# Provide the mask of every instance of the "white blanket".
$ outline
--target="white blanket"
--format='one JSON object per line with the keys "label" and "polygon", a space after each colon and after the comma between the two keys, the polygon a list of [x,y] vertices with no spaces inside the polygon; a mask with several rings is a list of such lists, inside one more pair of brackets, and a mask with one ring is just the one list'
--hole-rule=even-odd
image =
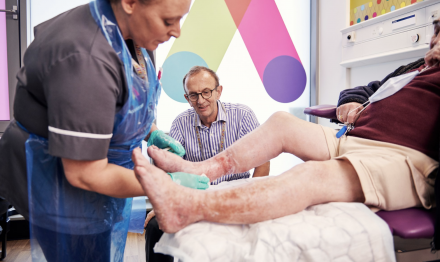
{"label": "white blanket", "polygon": [[221,224],[206,222],[199,222],[191,225],[174,234],[164,234],[153,250],[157,252],[171,255],[184,262],[199,261],[290,261],[342,261],[395,261],[392,235],[387,224],[364,205],[359,203],[329,203],[310,207],[299,213],[276,219],[253,224],[239,225]]}

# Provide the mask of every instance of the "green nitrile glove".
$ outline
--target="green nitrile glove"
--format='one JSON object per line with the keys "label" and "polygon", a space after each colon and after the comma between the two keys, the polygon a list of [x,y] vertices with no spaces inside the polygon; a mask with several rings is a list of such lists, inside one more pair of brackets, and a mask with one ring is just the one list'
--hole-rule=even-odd
{"label": "green nitrile glove", "polygon": [[151,133],[151,134],[148,140],[147,146],[155,145],[156,146],[161,149],[168,148],[169,146],[170,150],[169,151],[178,155],[182,157],[186,153],[185,150],[181,144],[177,141],[160,130],[156,130]]}
{"label": "green nitrile glove", "polygon": [[177,172],[173,173],[168,173],[174,182],[181,185],[186,187],[195,189],[204,190],[208,188],[210,183],[209,178],[205,176],[201,176],[187,173],[180,172]]}

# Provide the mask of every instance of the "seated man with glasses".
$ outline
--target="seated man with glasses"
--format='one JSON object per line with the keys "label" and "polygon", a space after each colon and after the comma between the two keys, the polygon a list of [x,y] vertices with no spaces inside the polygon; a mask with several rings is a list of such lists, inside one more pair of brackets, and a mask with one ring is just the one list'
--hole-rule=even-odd
{"label": "seated man with glasses", "polygon": [[[219,79],[215,72],[208,68],[200,66],[193,66],[183,79],[183,86],[185,93],[185,98],[192,108],[180,114],[173,122],[171,127],[170,136],[181,143],[185,149],[186,153],[183,158],[192,162],[198,162],[206,160],[216,155],[224,150],[231,145],[237,140],[249,133],[260,125],[253,111],[248,107],[244,105],[220,102],[223,87],[219,84]],[[210,179],[212,184],[249,177],[250,173],[247,171],[242,173],[226,175],[214,180],[207,174]],[[255,168],[253,177],[267,176],[269,173],[269,162]]]}
{"label": "seated man with glasses", "polygon": [[[219,83],[219,79],[215,72],[208,68],[200,66],[193,66],[183,79],[184,96],[192,108],[180,114],[173,122],[171,127],[170,136],[181,143],[185,149],[186,153],[183,157],[186,160],[193,162],[198,162],[206,160],[213,157],[221,152],[238,140],[258,127],[259,123],[253,111],[247,106],[240,104],[224,103],[219,101],[223,88]],[[157,222],[154,217],[154,212],[150,212],[147,217],[145,222],[146,232],[146,253],[147,261],[173,261],[173,258],[159,253],[154,253],[153,248],[156,242],[159,240],[163,233],[159,228]],[[211,172],[206,174],[211,181],[211,184],[217,184],[222,182],[245,178],[249,178],[250,174],[248,170],[242,173],[230,174],[217,178],[210,177]],[[255,167],[253,177],[269,176],[270,162],[266,162],[265,164]]]}

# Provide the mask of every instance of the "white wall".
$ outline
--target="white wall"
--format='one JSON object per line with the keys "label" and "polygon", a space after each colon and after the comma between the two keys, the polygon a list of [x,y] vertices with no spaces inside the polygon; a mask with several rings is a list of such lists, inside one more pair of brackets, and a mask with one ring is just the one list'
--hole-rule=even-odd
{"label": "white wall", "polygon": [[28,46],[34,38],[33,31],[35,26],[56,16],[64,12],[80,5],[89,3],[89,0],[71,0],[67,1],[53,0],[27,0],[27,18],[28,24],[27,28],[28,32]]}
{"label": "white wall", "polygon": [[410,58],[412,59],[407,59],[378,64],[359,67],[353,68],[351,70],[351,83],[352,87],[354,87],[363,85],[367,85],[370,81],[381,80],[390,73],[392,72],[400,66],[408,64],[417,60],[417,58]]}
{"label": "white wall", "polygon": [[[318,83],[319,87],[318,94],[318,104],[336,104],[339,96],[339,92],[347,88],[346,78],[347,74],[347,69],[339,65],[342,58],[342,39],[340,30],[348,25],[347,12],[346,12],[348,0],[334,0],[330,1],[326,0],[319,0],[319,34],[318,38],[319,44],[319,78]],[[337,127],[337,125],[331,123],[326,119],[319,119],[319,124],[332,127]]]}

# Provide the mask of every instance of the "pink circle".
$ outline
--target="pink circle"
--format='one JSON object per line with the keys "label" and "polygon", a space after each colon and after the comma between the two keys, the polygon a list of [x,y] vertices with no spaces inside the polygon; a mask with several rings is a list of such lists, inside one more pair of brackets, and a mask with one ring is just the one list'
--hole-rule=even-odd
{"label": "pink circle", "polygon": [[373,16],[373,18],[377,16],[377,14],[378,13],[374,12],[372,18]]}

